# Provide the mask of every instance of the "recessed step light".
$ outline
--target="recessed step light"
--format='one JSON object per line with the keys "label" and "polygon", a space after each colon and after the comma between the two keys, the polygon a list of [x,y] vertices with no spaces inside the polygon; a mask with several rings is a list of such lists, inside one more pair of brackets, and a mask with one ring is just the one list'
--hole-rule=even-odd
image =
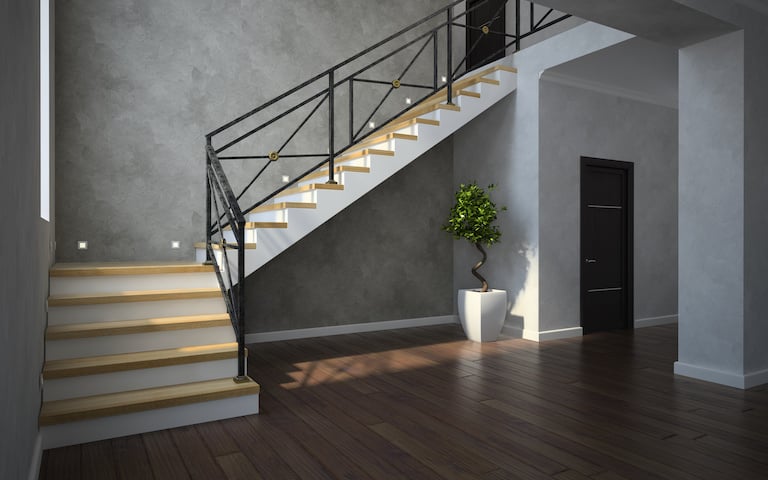
{"label": "recessed step light", "polygon": [[371,121],[370,123],[369,121],[369,127],[371,128],[375,128],[375,122]]}
{"label": "recessed step light", "polygon": [[174,249],[179,249],[180,247],[180,241],[171,241],[171,248]]}
{"label": "recessed step light", "polygon": [[283,183],[287,183],[291,180],[290,179],[289,175],[282,175],[282,181]]}
{"label": "recessed step light", "polygon": [[77,250],[88,250],[88,241],[82,240],[81,241],[77,241]]}
{"label": "recessed step light", "polygon": [[412,103],[412,99],[409,97],[408,97],[405,99],[405,103],[409,105]]}

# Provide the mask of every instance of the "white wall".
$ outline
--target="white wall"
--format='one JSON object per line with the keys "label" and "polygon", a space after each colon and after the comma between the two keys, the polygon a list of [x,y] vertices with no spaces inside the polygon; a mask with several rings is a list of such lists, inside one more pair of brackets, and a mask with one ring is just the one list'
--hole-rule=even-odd
{"label": "white wall", "polygon": [[[564,33],[528,48],[511,57],[510,61],[518,70],[518,90],[508,98],[500,102],[454,135],[454,180],[456,184],[476,180],[482,185],[494,183],[500,186],[492,195],[498,206],[507,206],[508,210],[501,215],[499,222],[503,235],[500,243],[489,250],[489,263],[482,269],[492,287],[508,290],[508,323],[510,327],[534,332],[534,337],[540,332],[539,263],[540,252],[539,197],[543,187],[540,178],[539,155],[539,76],[545,69],[631,38],[629,34],[591,23],[586,23]],[[471,276],[470,268],[477,260],[476,250],[466,242],[456,242],[454,248],[454,288],[475,288],[477,281]]]}
{"label": "white wall", "polygon": [[543,332],[580,326],[580,157],[584,156],[634,162],[634,318],[642,324],[643,320],[661,317],[675,317],[677,313],[677,113],[676,109],[619,97],[611,93],[601,93],[547,81],[540,84],[540,252],[540,326]]}

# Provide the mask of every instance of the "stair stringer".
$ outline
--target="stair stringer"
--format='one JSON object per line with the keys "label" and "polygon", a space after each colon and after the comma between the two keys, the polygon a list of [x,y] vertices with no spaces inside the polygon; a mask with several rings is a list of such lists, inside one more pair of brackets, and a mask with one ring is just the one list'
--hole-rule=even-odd
{"label": "stair stringer", "polygon": [[[256,249],[245,249],[245,272],[247,276],[261,267],[390,177],[425,153],[496,103],[516,90],[517,74],[504,70],[497,70],[483,77],[500,81],[499,85],[477,83],[473,89],[481,97],[461,96],[454,98],[454,103],[460,106],[461,111],[441,110],[427,113],[419,117],[438,120],[440,125],[414,125],[400,131],[418,136],[417,141],[401,140],[387,140],[383,148],[394,149],[394,156],[388,156],[372,154],[364,157],[364,163],[370,167],[370,173],[359,173],[349,172],[342,175],[344,190],[317,190],[303,194],[303,200],[291,197],[290,201],[311,201],[318,205],[312,209],[291,209],[288,221],[288,228],[261,228],[247,232],[248,242],[256,241]],[[229,265],[225,267],[223,256],[219,251],[216,257],[224,275],[228,267],[232,273],[232,282],[237,283],[237,255],[235,251],[228,253]],[[205,249],[197,248],[196,261],[205,261]],[[287,197],[276,197],[272,203],[288,201]],[[235,241],[230,231],[224,237],[231,242]],[[346,152],[354,151],[354,147]]]}

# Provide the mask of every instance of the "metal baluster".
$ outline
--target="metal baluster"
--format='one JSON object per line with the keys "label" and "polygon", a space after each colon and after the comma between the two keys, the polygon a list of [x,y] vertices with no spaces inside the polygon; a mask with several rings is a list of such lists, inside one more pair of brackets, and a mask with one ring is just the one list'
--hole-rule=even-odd
{"label": "metal baluster", "polygon": [[337,184],[334,178],[334,103],[334,69],[329,72],[329,90],[328,94],[329,106],[329,151],[328,149],[329,157],[329,179],[327,184]]}
{"label": "metal baluster", "polygon": [[446,87],[447,93],[447,104],[453,104],[452,99],[452,87],[453,79],[452,70],[453,72],[452,63],[452,31],[451,27],[452,21],[452,6],[450,6],[446,9],[447,15],[446,35],[447,37],[447,50],[446,55],[447,59],[446,68],[446,77],[447,83]]}
{"label": "metal baluster", "polygon": [[515,24],[516,22],[515,29],[515,51],[519,51],[521,47],[520,44],[520,34],[521,36],[520,27],[520,6],[521,0],[516,0],[515,11]]}
{"label": "metal baluster", "polygon": [[[211,197],[212,193],[209,179],[210,165],[210,157],[208,153],[208,148],[206,148],[206,153],[205,157],[206,163],[205,173],[206,177],[206,235],[206,259],[204,264],[209,265],[213,263],[210,253],[210,248],[212,237],[211,229],[212,213]],[[211,140],[209,136],[207,139],[207,145],[211,146]]]}

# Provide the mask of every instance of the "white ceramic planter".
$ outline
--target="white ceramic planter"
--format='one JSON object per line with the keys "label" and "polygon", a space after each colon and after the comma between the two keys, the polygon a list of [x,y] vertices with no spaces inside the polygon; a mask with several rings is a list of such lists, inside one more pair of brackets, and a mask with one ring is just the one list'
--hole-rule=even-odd
{"label": "white ceramic planter", "polygon": [[506,291],[492,289],[486,292],[469,289],[463,289],[458,291],[458,312],[464,332],[470,340],[480,342],[495,341],[500,333],[506,319]]}

